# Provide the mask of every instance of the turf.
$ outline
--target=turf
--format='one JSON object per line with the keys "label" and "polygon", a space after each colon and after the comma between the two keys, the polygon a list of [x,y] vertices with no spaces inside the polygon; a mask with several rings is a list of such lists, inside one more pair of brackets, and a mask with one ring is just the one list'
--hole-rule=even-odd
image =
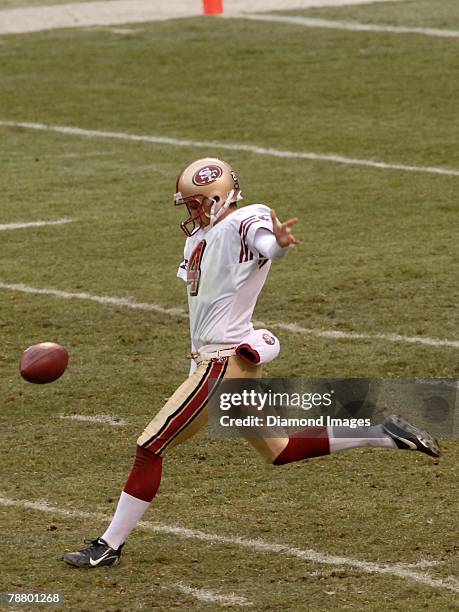
{"label": "turf", "polygon": [[[458,168],[455,102],[456,41],[323,31],[248,22],[197,19],[142,25],[142,32],[120,38],[103,29],[1,37],[1,118],[223,142],[245,142],[282,149],[324,152],[401,163]],[[81,301],[1,291],[0,296],[0,386],[2,397],[1,496],[8,499],[43,500],[65,509],[110,515],[131,464],[137,435],[187,372],[187,322],[182,318]],[[364,168],[231,152],[230,160],[239,171],[247,203],[263,201],[276,207],[280,216],[299,215],[301,246],[273,269],[256,311],[257,320],[293,322],[308,328],[453,339],[457,328],[455,280],[457,177]],[[203,434],[169,455],[159,496],[146,519],[226,535],[239,535],[379,563],[439,562],[424,573],[446,580],[454,574],[458,444],[444,439],[444,456],[437,462],[425,457],[387,451],[357,451],[278,469],[266,465],[241,441],[211,440]],[[172,197],[176,173],[186,162],[205,153],[202,149],[84,138],[0,126],[1,223],[68,217],[76,220],[66,225],[0,232],[1,252],[0,281],[134,299],[167,307],[185,307],[184,285],[174,277],[184,243]],[[454,610],[454,593],[388,575],[370,575],[349,567],[321,565],[287,557],[138,530],[131,536],[121,567],[94,573],[74,571],[60,563],[61,553],[100,533],[107,521],[67,517],[0,505],[3,543],[0,589],[62,591],[68,610],[141,610],[206,610],[214,607],[177,592],[176,582],[248,597],[255,610]],[[281,332],[282,356],[265,370],[271,377],[310,376],[440,377],[456,375],[456,349],[380,340],[337,340]],[[55,384],[38,388],[19,379],[17,365],[22,348],[44,339],[62,342],[70,351],[69,371]],[[111,413],[128,421],[120,428],[61,420],[58,415]],[[229,155],[215,147],[209,154]]]}
{"label": "turf", "polygon": [[[385,35],[343,33],[266,23],[260,24],[238,20],[214,20],[210,29],[205,18],[157,23],[124,37],[96,28],[75,34],[72,30],[30,35],[25,46],[23,35],[4,37],[2,77],[2,110],[10,119],[43,118],[56,123],[75,123],[96,129],[123,127],[126,131],[202,139],[204,133],[208,139],[254,143],[292,150],[337,153],[353,157],[422,165],[459,166],[455,137],[457,80],[448,76],[457,70],[458,58],[455,41]],[[26,73],[38,59],[40,68],[33,76]],[[209,54],[209,48],[219,47],[220,53]],[[59,99],[59,105],[49,105],[53,99]],[[339,55],[332,50],[339,44]],[[422,70],[413,70],[414,65],[422,66]],[[190,56],[191,66],[184,60]]]}

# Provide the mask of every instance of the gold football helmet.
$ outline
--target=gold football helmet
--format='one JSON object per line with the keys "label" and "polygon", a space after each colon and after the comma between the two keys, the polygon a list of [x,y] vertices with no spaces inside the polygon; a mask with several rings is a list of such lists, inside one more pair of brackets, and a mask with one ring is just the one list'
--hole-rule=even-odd
{"label": "gold football helmet", "polygon": [[184,168],[179,174],[177,178],[174,202],[176,206],[183,205],[187,207],[190,216],[179,225],[188,237],[199,227],[213,226],[218,219],[230,205],[242,199],[238,178],[236,174],[229,164],[222,160],[210,157],[196,160]]}

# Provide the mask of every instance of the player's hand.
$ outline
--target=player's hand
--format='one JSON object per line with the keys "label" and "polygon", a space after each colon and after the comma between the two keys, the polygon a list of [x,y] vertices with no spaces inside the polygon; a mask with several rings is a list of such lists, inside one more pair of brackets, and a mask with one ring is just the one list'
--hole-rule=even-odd
{"label": "player's hand", "polygon": [[271,217],[273,225],[273,232],[279,245],[282,247],[294,246],[299,244],[301,242],[295,238],[292,232],[291,227],[298,222],[298,218],[294,218],[290,219],[283,223],[280,222],[278,218],[274,209],[271,209]]}

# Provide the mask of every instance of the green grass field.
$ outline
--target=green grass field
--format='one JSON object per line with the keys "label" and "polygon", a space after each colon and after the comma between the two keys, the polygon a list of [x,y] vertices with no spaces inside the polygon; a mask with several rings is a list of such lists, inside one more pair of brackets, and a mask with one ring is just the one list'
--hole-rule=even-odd
{"label": "green grass field", "polygon": [[[137,435],[188,372],[188,323],[183,317],[0,288],[1,457],[0,518],[3,537],[0,591],[62,591],[66,610],[217,610],[221,608],[178,591],[177,584],[245,597],[256,611],[417,610],[454,611],[457,601],[457,440],[442,440],[444,455],[438,462],[416,454],[362,450],[279,468],[265,465],[243,441],[207,439],[205,432],[167,456],[160,493],[145,520],[229,537],[236,536],[385,565],[436,562],[431,567],[406,570],[434,579],[436,586],[391,573],[369,573],[354,566],[307,561],[277,552],[258,552],[243,546],[139,529],[130,537],[121,566],[102,572],[73,571],[61,562],[62,553],[101,533],[110,517],[132,462]],[[457,339],[457,239],[458,177],[256,155],[251,153],[77,136],[0,126],[0,224],[71,218],[67,225],[0,231],[0,283],[132,299],[169,308],[186,308],[184,285],[174,276],[184,247],[179,213],[172,205],[176,174],[189,160],[208,154],[226,157],[239,172],[246,203],[267,202],[283,217],[299,215],[298,236],[303,243],[272,269],[255,317],[269,323],[295,323],[307,329],[363,333],[371,338],[340,340],[277,330],[284,351],[265,371],[271,377],[457,377],[457,348],[388,341],[374,336],[395,334],[451,341]],[[0,119],[225,143],[243,143],[294,151],[325,153],[398,164],[459,169],[457,138],[457,40],[313,29],[281,24],[196,18],[132,26],[132,34],[121,37],[103,28],[64,30],[0,38]],[[459,22],[456,3],[418,1],[300,12],[304,15],[368,22],[454,28]],[[67,374],[54,384],[40,387],[21,381],[16,367],[24,347],[43,340],[60,341],[71,353]],[[112,414],[128,422],[122,427],[63,420],[58,416]],[[25,500],[91,516],[66,516],[58,512],[7,505],[5,500]]]}

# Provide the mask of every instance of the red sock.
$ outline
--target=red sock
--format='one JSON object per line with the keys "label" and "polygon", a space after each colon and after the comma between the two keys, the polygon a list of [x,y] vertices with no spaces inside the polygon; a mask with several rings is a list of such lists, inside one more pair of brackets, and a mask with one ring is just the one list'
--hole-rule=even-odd
{"label": "red sock", "polygon": [[162,472],[162,457],[156,455],[140,446],[137,446],[135,461],[123,491],[132,496],[150,503],[156,494],[160,484]]}
{"label": "red sock", "polygon": [[273,463],[275,465],[281,465],[296,461],[330,454],[329,441],[326,427],[310,427],[296,432],[290,436],[286,447],[279,455]]}

